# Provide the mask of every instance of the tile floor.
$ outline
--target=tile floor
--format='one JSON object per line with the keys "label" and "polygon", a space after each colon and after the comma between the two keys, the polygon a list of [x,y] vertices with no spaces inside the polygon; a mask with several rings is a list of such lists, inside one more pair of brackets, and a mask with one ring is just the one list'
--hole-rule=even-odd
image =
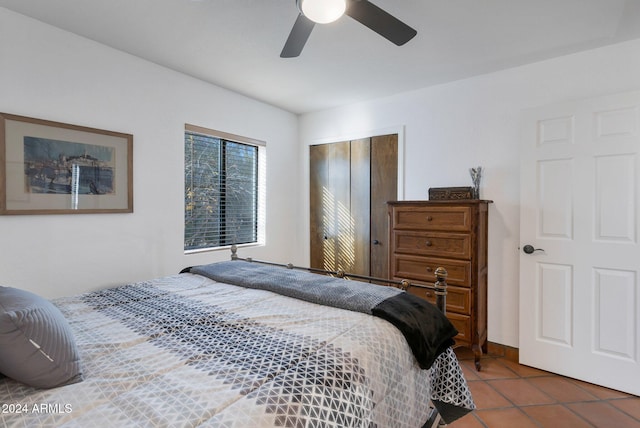
{"label": "tile floor", "polygon": [[456,351],[477,407],[476,411],[446,426],[449,428],[526,428],[530,427],[543,428],[580,428],[585,427],[610,428],[640,428],[640,397],[627,394],[517,364],[504,357],[488,355],[483,357],[481,372],[475,371],[472,352],[459,347]]}

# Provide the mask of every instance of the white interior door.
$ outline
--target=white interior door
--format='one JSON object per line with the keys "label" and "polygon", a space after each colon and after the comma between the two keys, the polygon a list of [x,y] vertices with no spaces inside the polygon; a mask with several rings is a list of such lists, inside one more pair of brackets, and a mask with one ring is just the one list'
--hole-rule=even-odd
{"label": "white interior door", "polygon": [[[523,113],[522,128],[520,243],[520,363],[630,393],[640,395],[640,290],[638,285],[640,270],[640,247],[638,243],[640,186],[640,91],[533,109]],[[522,249],[535,250],[529,255]]]}

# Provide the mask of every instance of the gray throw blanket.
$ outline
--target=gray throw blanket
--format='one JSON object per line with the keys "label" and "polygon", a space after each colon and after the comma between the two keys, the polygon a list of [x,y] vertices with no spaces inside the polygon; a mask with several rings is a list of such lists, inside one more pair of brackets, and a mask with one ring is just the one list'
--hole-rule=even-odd
{"label": "gray throw blanket", "polygon": [[191,268],[191,273],[203,275],[217,281],[249,288],[267,290],[283,295],[314,303],[363,313],[372,314],[372,310],[383,301],[402,292],[396,288],[371,284],[358,281],[349,281],[344,279],[310,273],[303,271],[242,261],[227,261]]}

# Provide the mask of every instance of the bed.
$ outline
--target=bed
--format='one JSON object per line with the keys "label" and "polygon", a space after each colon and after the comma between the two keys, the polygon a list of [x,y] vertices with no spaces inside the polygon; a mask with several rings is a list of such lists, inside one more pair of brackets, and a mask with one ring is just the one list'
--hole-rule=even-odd
{"label": "bed", "polygon": [[[394,288],[335,278],[240,260],[235,260],[187,269],[180,274],[39,303],[62,315],[57,330],[28,338],[30,353],[16,365],[16,374],[5,368],[8,353],[23,345],[9,343],[7,327],[0,328],[0,370],[9,376],[0,379],[0,427],[84,427],[88,426],[191,427],[422,427],[438,418],[450,422],[473,410],[475,406],[460,367],[450,345],[453,333],[444,316],[413,301],[397,303],[409,294]],[[31,375],[42,364],[46,376],[54,371],[45,364],[55,364],[58,371],[63,359],[64,378],[53,379],[54,386],[13,379]],[[408,306],[417,305],[420,315],[385,314]],[[45,342],[65,335],[71,350]],[[4,322],[14,309],[5,298]],[[425,315],[436,325],[425,329]],[[22,341],[29,330],[21,327]],[[47,315],[38,314],[37,324]]]}

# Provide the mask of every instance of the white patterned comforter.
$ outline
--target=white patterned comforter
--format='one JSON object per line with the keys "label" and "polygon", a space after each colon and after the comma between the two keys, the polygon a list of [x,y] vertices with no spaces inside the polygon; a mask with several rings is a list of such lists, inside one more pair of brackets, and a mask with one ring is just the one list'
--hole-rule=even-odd
{"label": "white patterned comforter", "polygon": [[463,413],[475,407],[452,349],[442,354],[430,370],[421,370],[402,334],[389,322],[366,314],[318,305],[260,290],[253,290],[213,281],[199,275],[182,274],[54,301],[69,321],[81,353],[84,381],[52,390],[36,390],[9,379],[0,379],[0,427],[95,427],[337,427],[421,427],[428,418],[430,399]]}

